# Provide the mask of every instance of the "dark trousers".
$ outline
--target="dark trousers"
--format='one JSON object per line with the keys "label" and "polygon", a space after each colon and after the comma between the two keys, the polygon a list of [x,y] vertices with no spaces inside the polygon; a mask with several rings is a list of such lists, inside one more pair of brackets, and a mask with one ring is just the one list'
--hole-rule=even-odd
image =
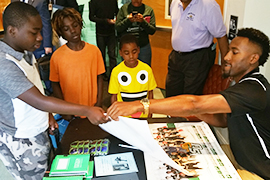
{"label": "dark trousers", "polygon": [[151,68],[151,63],[152,53],[150,43],[148,43],[148,44],[142,47],[140,47],[140,52],[138,58],[140,60],[145,63],[147,63]]}
{"label": "dark trousers", "polygon": [[211,49],[211,47],[205,48],[198,50],[193,51],[195,52],[184,53],[180,53],[174,50],[170,53],[169,58],[168,68],[168,72],[166,80],[166,97],[176,96],[182,94],[191,94],[200,95],[202,94],[204,85],[210,69],[214,63],[216,51]]}
{"label": "dark trousers", "polygon": [[104,63],[105,69],[107,72],[106,57],[106,47],[108,48],[109,64],[109,73],[108,75],[110,76],[112,69],[117,65],[116,56],[116,39],[115,34],[109,35],[102,35],[96,34],[96,37],[97,45],[100,50],[101,51]]}

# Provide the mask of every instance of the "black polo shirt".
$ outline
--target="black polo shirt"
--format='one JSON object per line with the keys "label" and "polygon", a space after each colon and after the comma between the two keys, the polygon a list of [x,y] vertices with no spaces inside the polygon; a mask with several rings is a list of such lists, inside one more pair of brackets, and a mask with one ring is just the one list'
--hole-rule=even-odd
{"label": "black polo shirt", "polygon": [[265,179],[270,179],[270,85],[264,76],[259,73],[259,69],[257,68],[242,78],[238,83],[222,92],[221,93],[227,101],[232,111],[232,112],[227,115],[230,146],[237,162],[243,167],[249,171],[258,175]]}

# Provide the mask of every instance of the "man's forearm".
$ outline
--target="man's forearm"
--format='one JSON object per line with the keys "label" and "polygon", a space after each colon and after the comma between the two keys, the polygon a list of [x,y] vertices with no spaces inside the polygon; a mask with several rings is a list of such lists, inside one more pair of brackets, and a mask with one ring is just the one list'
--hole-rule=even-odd
{"label": "man's forearm", "polygon": [[223,60],[228,51],[229,45],[227,37],[227,35],[224,36],[220,38],[217,38],[218,43],[221,55],[221,60]]}

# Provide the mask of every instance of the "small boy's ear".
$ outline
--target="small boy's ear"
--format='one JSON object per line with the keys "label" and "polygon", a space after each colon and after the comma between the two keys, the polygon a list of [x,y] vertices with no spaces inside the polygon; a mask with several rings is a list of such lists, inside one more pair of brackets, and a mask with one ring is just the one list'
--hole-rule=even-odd
{"label": "small boy's ear", "polygon": [[119,55],[122,56],[122,52],[120,48],[119,51]]}

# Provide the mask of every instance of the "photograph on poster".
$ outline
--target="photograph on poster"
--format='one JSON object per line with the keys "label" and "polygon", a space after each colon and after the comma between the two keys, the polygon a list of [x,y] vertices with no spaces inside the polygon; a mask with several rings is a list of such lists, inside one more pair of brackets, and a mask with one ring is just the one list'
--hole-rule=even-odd
{"label": "photograph on poster", "polygon": [[231,15],[230,19],[229,32],[228,39],[231,40],[235,37],[236,37],[237,28],[238,24],[238,16]]}

